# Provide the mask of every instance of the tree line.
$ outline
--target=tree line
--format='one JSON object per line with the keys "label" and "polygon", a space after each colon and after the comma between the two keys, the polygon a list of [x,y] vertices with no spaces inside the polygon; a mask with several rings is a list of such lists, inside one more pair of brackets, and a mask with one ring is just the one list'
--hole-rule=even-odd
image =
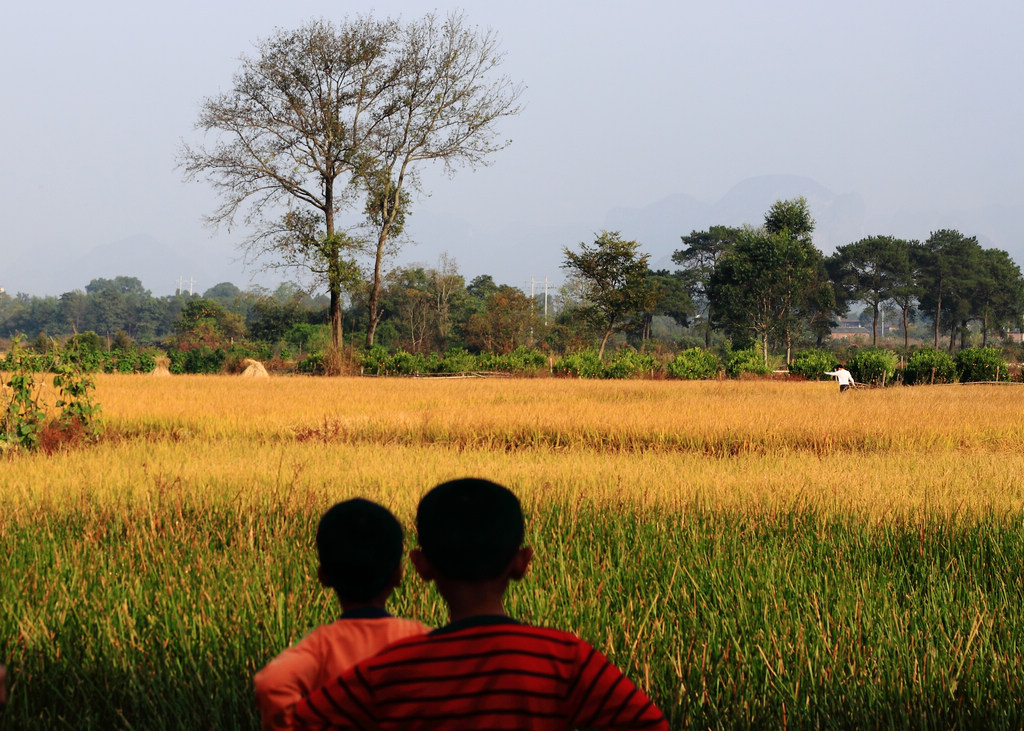
{"label": "tree line", "polygon": [[[466,282],[455,260],[445,254],[435,266],[415,265],[393,268],[383,279],[374,314],[368,287],[347,288],[339,313],[351,344],[362,343],[372,327],[379,347],[423,354],[462,349],[472,353],[508,354],[524,346],[557,356],[595,346],[600,361],[608,344],[674,353],[696,345],[725,352],[756,348],[765,367],[773,356],[791,364],[795,349],[824,345],[839,318],[859,303],[870,317],[873,344],[878,344],[880,312],[899,313],[905,348],[909,349],[911,324],[928,327],[929,339],[953,352],[977,341],[983,348],[993,338],[1019,327],[1024,306],[1024,278],[1006,251],[982,248],[976,239],[951,230],[935,231],[923,242],[874,235],[840,247],[826,257],[812,242],[814,222],[804,198],[775,202],[760,226],[714,226],[681,237],[682,247],[671,255],[677,269],[652,271],[639,242],[624,240],[618,232],[600,232],[593,241],[563,248],[566,282],[554,292],[532,295],[485,274]],[[186,352],[203,348],[250,347],[254,356],[287,358],[327,350],[332,344],[332,300],[287,282],[273,292],[259,287],[244,291],[227,281],[200,293],[155,297],[134,277],[92,280],[85,288],[50,298],[0,294],[0,335],[43,338],[91,331],[98,334],[108,350],[136,344]]]}
{"label": "tree line", "polygon": [[1004,250],[982,248],[976,237],[946,229],[933,232],[924,242],[883,235],[870,236],[842,246],[827,257],[811,243],[814,222],[804,198],[775,202],[759,227],[716,226],[681,237],[684,247],[672,254],[697,318],[701,318],[707,344],[715,331],[732,338],[734,344],[757,342],[766,360],[772,352],[784,353],[789,364],[794,344],[811,341],[820,346],[842,315],[859,302],[871,312],[872,344],[878,344],[880,314],[887,308],[899,311],[905,348],[909,348],[910,324],[916,321],[930,323],[934,348],[947,336],[949,352],[964,348],[975,330],[984,348],[992,337],[1020,329],[1024,307],[1024,284],[1019,267]]}

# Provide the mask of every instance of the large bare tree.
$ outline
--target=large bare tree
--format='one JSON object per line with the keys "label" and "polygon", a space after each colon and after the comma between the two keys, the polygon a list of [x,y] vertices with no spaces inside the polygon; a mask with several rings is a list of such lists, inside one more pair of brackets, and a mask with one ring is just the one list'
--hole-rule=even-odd
{"label": "large bare tree", "polygon": [[[243,56],[231,90],[203,100],[197,127],[215,138],[209,145],[183,145],[179,159],[188,179],[206,179],[221,196],[222,204],[209,218],[210,223],[229,226],[241,219],[251,232],[244,245],[248,256],[270,266],[302,267],[318,277],[329,288],[332,345],[342,344],[342,296],[356,276],[354,258],[364,238],[375,261],[368,281],[370,315],[369,344],[376,328],[383,261],[408,212],[409,190],[418,186],[414,166],[422,160],[440,160],[447,166],[483,163],[487,155],[508,143],[495,141],[495,121],[518,112],[520,89],[505,77],[492,78],[502,59],[493,33],[466,28],[461,14],[452,14],[442,21],[433,15],[407,24],[363,16],[336,26],[326,21],[313,21],[295,30],[279,30],[257,44],[254,57]],[[370,231],[338,230],[338,216],[363,196]]]}
{"label": "large bare tree", "polygon": [[417,165],[430,161],[440,161],[451,175],[458,166],[486,165],[490,154],[508,145],[510,141],[497,138],[497,122],[518,113],[522,87],[497,71],[504,58],[494,32],[468,27],[462,13],[453,13],[442,19],[432,13],[401,28],[393,59],[391,76],[396,81],[385,90],[384,113],[369,134],[358,176],[360,187],[368,193],[367,208],[374,262],[369,280],[367,345],[372,345],[381,314],[379,305],[384,261],[403,222],[409,199],[409,189],[419,189]]}
{"label": "large bare tree", "polygon": [[369,117],[390,82],[385,61],[399,30],[393,21],[379,21],[366,17],[336,27],[325,21],[314,21],[294,30],[280,30],[258,43],[256,56],[243,56],[231,90],[203,100],[197,128],[215,135],[210,145],[183,145],[179,158],[188,179],[205,178],[221,196],[222,204],[209,218],[210,223],[232,225],[240,215],[253,233],[244,245],[249,255],[269,261],[270,266],[303,266],[326,281],[329,293],[332,342],[339,347],[342,340],[341,300],[350,268],[350,240],[336,231],[336,217],[344,202],[364,142],[363,117]]}

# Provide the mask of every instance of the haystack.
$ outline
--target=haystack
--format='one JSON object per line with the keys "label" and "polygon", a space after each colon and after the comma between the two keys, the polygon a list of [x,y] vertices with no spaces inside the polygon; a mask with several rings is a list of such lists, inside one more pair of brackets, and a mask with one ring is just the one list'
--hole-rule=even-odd
{"label": "haystack", "polygon": [[241,363],[245,367],[241,374],[243,376],[261,378],[269,377],[269,375],[263,364],[258,361],[251,359],[246,359]]}
{"label": "haystack", "polygon": [[171,374],[169,369],[170,359],[166,357],[155,357],[156,365],[153,371],[151,371],[151,375],[156,376],[170,376]]}

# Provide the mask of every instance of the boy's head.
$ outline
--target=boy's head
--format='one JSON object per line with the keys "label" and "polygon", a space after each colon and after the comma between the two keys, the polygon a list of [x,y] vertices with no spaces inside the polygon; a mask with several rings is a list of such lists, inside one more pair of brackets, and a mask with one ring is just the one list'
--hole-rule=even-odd
{"label": "boy's head", "polygon": [[403,531],[398,521],[386,508],[365,499],[355,498],[338,503],[330,508],[322,517],[317,529],[316,542],[320,564],[320,577],[324,584],[334,589],[341,601],[370,602],[385,590],[397,584],[403,555]]}
{"label": "boy's head", "polygon": [[425,495],[419,503],[416,522],[421,551],[436,571],[445,578],[473,582],[497,578],[507,569],[521,547],[524,536],[524,520],[519,500],[509,489],[484,479],[464,478],[440,484]]}

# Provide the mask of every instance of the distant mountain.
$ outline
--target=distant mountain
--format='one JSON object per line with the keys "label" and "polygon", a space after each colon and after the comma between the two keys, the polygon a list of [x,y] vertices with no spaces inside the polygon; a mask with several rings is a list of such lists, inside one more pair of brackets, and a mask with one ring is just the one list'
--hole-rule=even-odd
{"label": "distant mountain", "polygon": [[[489,274],[497,281],[530,290],[535,281],[563,282],[563,247],[575,247],[580,241],[591,241],[600,229],[619,231],[624,238],[640,241],[654,269],[674,269],[671,254],[682,247],[680,236],[715,225],[760,225],[773,202],[804,195],[816,222],[814,242],[826,256],[838,246],[872,235],[890,235],[921,240],[940,228],[952,228],[977,237],[984,247],[1004,249],[1019,263],[1024,263],[1024,203],[941,211],[899,211],[886,217],[868,209],[859,193],[837,194],[808,177],[771,175],[744,179],[715,202],[703,202],[684,194],[673,195],[638,208],[614,208],[607,213],[603,225],[592,220],[575,220],[549,226],[523,221],[473,225],[455,217],[422,213],[412,216],[407,232],[418,244],[403,246],[398,263],[435,266],[442,252],[454,258],[467,281],[480,274]],[[40,249],[5,252],[0,261],[0,284],[10,294],[56,295],[83,287],[96,277],[134,276],[157,296],[173,293],[181,280],[187,289],[191,277],[195,291],[202,292],[226,280],[246,290],[255,277],[236,260],[238,251],[225,251],[207,241],[175,247],[150,235],[138,235],[92,248],[86,256],[72,255],[68,242],[56,242]],[[259,283],[274,289],[282,278],[260,274]]]}
{"label": "distant mountain", "polygon": [[55,244],[44,251],[21,252],[2,268],[3,283],[8,293],[27,292],[36,296],[57,295],[76,289],[83,289],[92,279],[125,276],[138,278],[156,297],[174,293],[180,284],[187,290],[191,285],[201,292],[220,282],[229,281],[245,288],[240,264],[232,266],[227,256],[222,260],[198,246],[192,249],[176,248],[150,235],[137,235],[92,248],[86,255],[71,256],[66,253],[65,245]]}

